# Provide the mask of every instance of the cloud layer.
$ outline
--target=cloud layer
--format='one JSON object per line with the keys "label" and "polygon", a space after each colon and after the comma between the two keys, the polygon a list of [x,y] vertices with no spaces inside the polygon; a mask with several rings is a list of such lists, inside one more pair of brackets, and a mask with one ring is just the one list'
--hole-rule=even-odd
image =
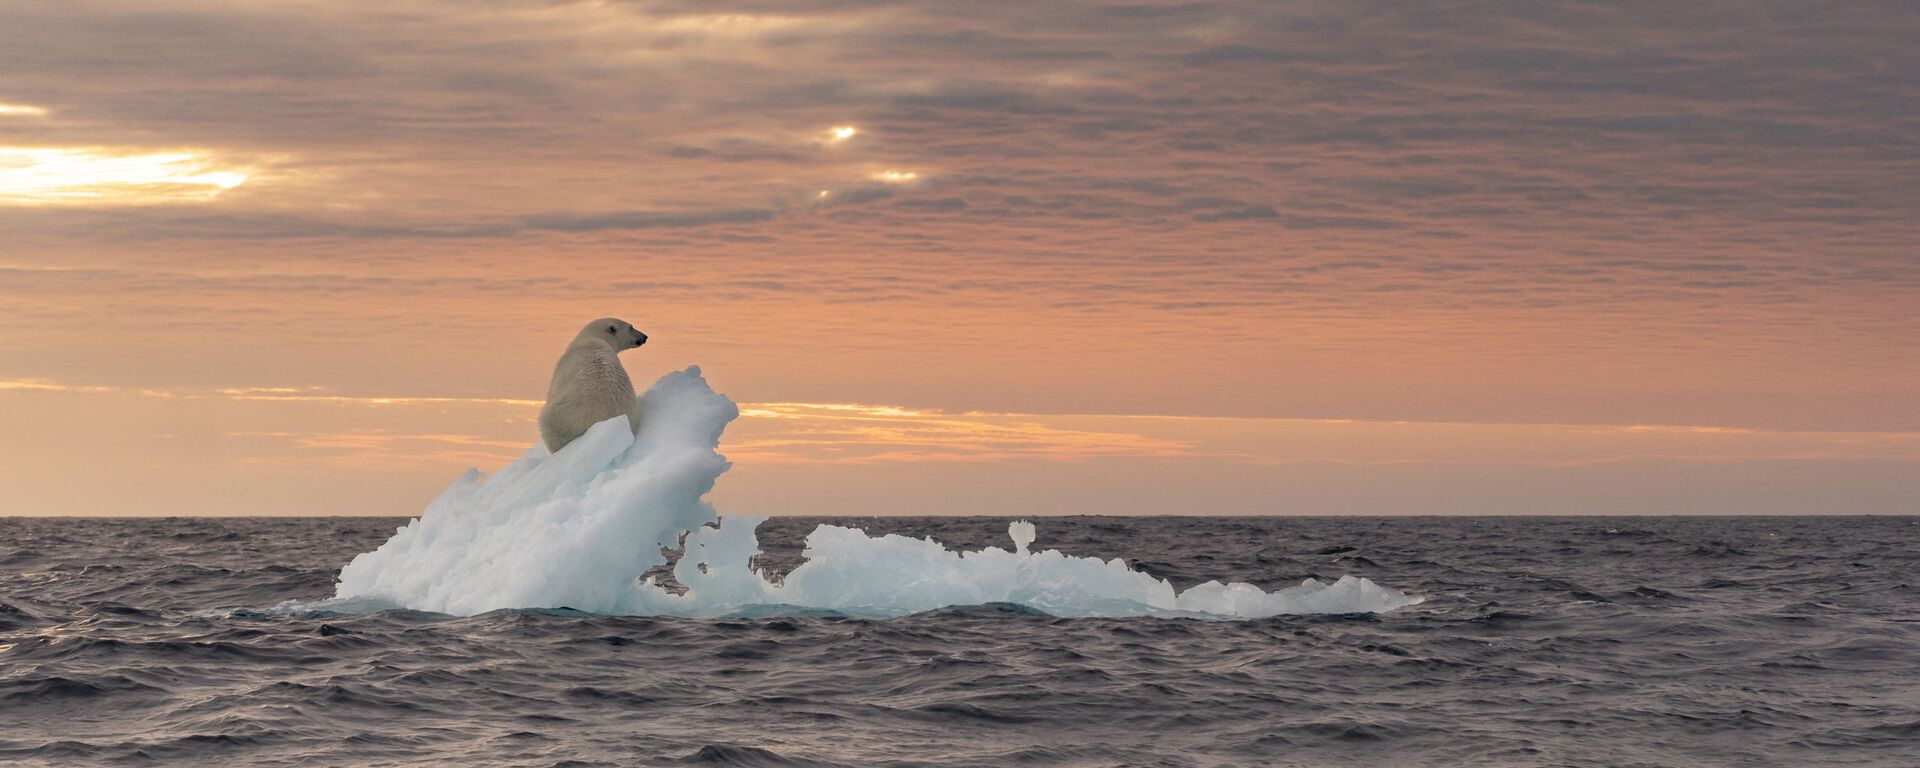
{"label": "cloud layer", "polygon": [[[133,388],[306,387],[516,400],[539,397],[554,348],[585,316],[624,315],[654,335],[636,377],[698,362],[742,401],[908,403],[931,412],[1084,413],[1482,423],[1690,424],[1825,432],[1920,431],[1920,182],[1920,19],[1901,3],[1692,3],[1679,7],[1577,2],[1058,2],[404,2],[297,4],[24,0],[0,9],[0,376]],[[209,184],[93,179],[80,199],[50,206],[43,170],[6,157],[140,158],[183,154]]]}
{"label": "cloud layer", "polygon": [[[722,485],[728,512],[756,514],[1051,514],[1091,512],[1237,514],[1373,512],[1398,514],[1523,513],[1906,513],[1919,486],[1920,433],[1787,431],[1634,425],[1480,424],[1156,416],[956,413],[895,406],[815,403],[744,403],[720,446],[741,476]],[[346,393],[317,388],[140,389],[39,380],[0,380],[0,408],[21,414],[29,434],[57,422],[75,433],[36,443],[13,441],[0,450],[0,480],[13,492],[14,514],[407,514],[470,466],[492,471],[516,459],[534,443],[537,400]],[[74,484],[70,479],[114,466],[116,482]],[[172,499],[153,492],[171,484],[215,490]],[[110,444],[87,438],[111,432]]]}

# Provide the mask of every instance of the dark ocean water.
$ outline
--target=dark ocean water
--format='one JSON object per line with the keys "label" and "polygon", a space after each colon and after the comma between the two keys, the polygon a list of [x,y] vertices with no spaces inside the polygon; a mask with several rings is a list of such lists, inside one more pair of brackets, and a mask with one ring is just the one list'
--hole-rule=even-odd
{"label": "dark ocean water", "polygon": [[[1382,615],[1298,616],[1235,622],[1180,619],[1058,619],[1005,606],[957,608],[886,621],[820,616],[703,620],[506,611],[466,618],[404,612],[321,616],[270,611],[282,601],[328,598],[339,566],[381,543],[401,521],[384,519],[0,519],[0,764],[202,765],[1261,766],[1920,766],[1920,518],[1063,518],[1042,520],[1041,546],[1081,555],[1119,556],[1182,587],[1213,578],[1275,588],[1352,573],[1425,597],[1426,603]],[[1005,519],[858,519],[867,529],[930,536],[967,549],[1005,545]],[[791,569],[814,519],[773,519],[759,529],[766,565]]]}

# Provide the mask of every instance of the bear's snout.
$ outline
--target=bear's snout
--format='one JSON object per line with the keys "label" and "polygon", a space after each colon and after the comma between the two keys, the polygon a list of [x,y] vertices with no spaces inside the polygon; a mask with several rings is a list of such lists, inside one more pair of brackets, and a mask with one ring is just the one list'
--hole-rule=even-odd
{"label": "bear's snout", "polygon": [[636,347],[644,345],[648,341],[648,336],[645,334],[636,330],[635,333],[637,337],[635,344]]}

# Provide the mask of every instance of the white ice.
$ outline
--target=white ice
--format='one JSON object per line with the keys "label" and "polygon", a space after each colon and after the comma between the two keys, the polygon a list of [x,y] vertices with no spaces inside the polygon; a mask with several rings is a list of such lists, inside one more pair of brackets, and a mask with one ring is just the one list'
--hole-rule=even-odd
{"label": "white ice", "polygon": [[[539,444],[490,478],[471,469],[377,550],[359,555],[341,571],[334,601],[306,607],[363,608],[395,607],[467,616],[503,608],[570,608],[593,613],[718,617],[764,606],[788,606],[879,618],[955,606],[1011,602],[1062,617],[1188,615],[1221,618],[1255,618],[1280,614],[1383,612],[1421,601],[1351,575],[1329,585],[1312,579],[1271,594],[1249,584],[1208,582],[1178,593],[1169,582],[1129,569],[1123,561],[1069,556],[1054,550],[1030,551],[1038,531],[1027,521],[1008,526],[1014,548],[956,552],[933,540],[890,535],[874,537],[852,528],[822,524],[806,537],[803,563],[777,582],[749,565],[759,549],[753,532],[762,517],[720,517],[704,497],[730,464],[716,451],[722,430],[739,413],[732,402],[709,387],[696,367],[662,376],[642,397],[642,430],[632,436],[623,417],[602,422],[552,456]],[[672,571],[685,593],[672,592],[640,576],[667,560],[661,549],[677,549],[686,548]]]}

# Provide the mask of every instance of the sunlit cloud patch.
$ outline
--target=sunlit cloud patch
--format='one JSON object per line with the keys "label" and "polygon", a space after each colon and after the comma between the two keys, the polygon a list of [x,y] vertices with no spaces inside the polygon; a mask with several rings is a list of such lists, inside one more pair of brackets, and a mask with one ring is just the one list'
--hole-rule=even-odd
{"label": "sunlit cloud patch", "polygon": [[0,103],[0,118],[13,117],[42,118],[49,116],[49,110],[44,107],[20,104]]}
{"label": "sunlit cloud patch", "polygon": [[882,405],[807,403],[761,403],[742,406],[743,436],[729,443],[728,449],[746,460],[791,463],[982,462],[1028,459],[1066,461],[1120,457],[1148,458],[1186,456],[1193,453],[1190,443],[1121,430],[1074,429],[1042,423],[1042,419],[1007,414],[956,414]]}
{"label": "sunlit cloud patch", "polygon": [[194,150],[164,151],[129,151],[98,147],[78,148],[0,147],[0,204],[25,205],[99,205],[204,202],[249,181],[250,171],[225,165],[206,152]]}

